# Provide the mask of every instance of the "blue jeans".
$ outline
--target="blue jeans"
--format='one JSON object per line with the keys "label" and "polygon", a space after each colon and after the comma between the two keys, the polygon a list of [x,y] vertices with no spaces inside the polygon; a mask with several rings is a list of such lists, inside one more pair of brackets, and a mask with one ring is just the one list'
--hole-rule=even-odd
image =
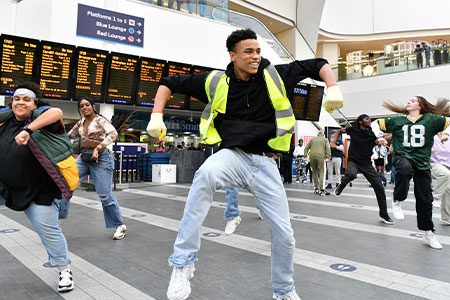
{"label": "blue jeans", "polygon": [[33,201],[30,206],[24,211],[40,238],[49,256],[49,262],[44,265],[52,267],[65,266],[70,263],[67,244],[65,237],[63,234],[58,220],[59,216],[59,208],[61,200],[56,198],[50,206],[36,204]]}
{"label": "blue jeans", "polygon": [[114,160],[111,151],[105,148],[99,155],[99,160],[98,164],[94,161],[90,162],[83,162],[80,156],[76,159],[77,163],[80,179],[87,175],[91,176],[94,184],[95,190],[101,201],[103,209],[106,226],[108,228],[115,228],[118,226],[123,224],[123,221],[119,205],[117,199],[112,192],[112,182],[114,166]]}
{"label": "blue jeans", "polygon": [[200,248],[200,230],[203,222],[207,215],[216,190],[237,186],[241,189],[246,189],[254,195],[258,206],[268,223],[271,234],[271,257],[272,287],[274,292],[278,294],[286,294],[294,289],[293,274],[293,258],[295,247],[295,241],[290,221],[289,209],[286,195],[276,163],[273,159],[262,155],[249,154],[237,149],[223,149],[208,158],[196,173],[189,193],[174,248],[174,252],[169,259],[169,265],[179,268],[197,261],[197,253]]}
{"label": "blue jeans", "polygon": [[226,196],[226,208],[224,212],[224,217],[227,221],[228,220],[232,219],[240,215],[240,212],[238,206],[239,188],[235,187],[225,188]]}

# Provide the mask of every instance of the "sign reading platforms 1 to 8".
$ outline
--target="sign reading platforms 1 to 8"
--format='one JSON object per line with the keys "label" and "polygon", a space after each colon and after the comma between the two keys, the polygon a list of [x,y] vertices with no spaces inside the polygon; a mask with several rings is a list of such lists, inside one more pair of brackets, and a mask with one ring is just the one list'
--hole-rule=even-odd
{"label": "sign reading platforms 1 to 8", "polygon": [[74,62],[75,46],[66,45],[42,41],[42,55],[40,65],[39,79],[40,87],[43,97],[47,98],[62,99],[71,99],[71,78],[70,73]]}
{"label": "sign reading platforms 1 to 8", "polygon": [[144,43],[144,19],[139,17],[133,16],[112,11],[80,4],[78,4],[77,35],[112,41],[134,46],[143,47]]}
{"label": "sign reading platforms 1 to 8", "polygon": [[11,95],[13,92],[15,84],[19,81],[35,81],[37,70],[36,64],[38,45],[38,41],[36,40],[22,38],[2,35],[0,40],[1,42],[1,61],[0,84],[0,94],[6,94]]}
{"label": "sign reading platforms 1 to 8", "polygon": [[106,80],[106,67],[108,52],[104,51],[85,48],[77,48],[76,59],[77,63],[75,77],[75,93],[74,97],[78,98],[87,96],[97,102],[103,102],[104,89]]}

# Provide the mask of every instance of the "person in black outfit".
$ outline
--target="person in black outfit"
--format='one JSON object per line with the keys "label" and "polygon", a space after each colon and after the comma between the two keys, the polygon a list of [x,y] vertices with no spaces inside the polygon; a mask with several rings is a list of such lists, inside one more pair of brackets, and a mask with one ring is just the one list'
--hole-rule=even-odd
{"label": "person in black outfit", "polygon": [[169,259],[169,264],[173,269],[167,293],[169,299],[187,299],[191,291],[189,280],[194,276],[194,266],[200,246],[200,230],[203,222],[207,215],[216,190],[234,186],[247,190],[253,194],[271,232],[272,286],[274,299],[299,300],[293,281],[293,262],[295,242],[291,225],[286,193],[275,162],[273,152],[288,152],[292,133],[294,129],[295,120],[289,100],[298,82],[308,77],[324,81],[328,88],[328,94],[324,107],[330,111],[343,106],[343,97],[338,87],[332,70],[325,59],[312,59],[274,66],[268,60],[261,57],[261,49],[255,33],[251,29],[235,30],[227,39],[226,45],[231,62],[224,71],[213,71],[206,73],[164,77],[160,82],[147,131],[152,136],[163,137],[166,131],[163,115],[165,105],[173,92],[190,95],[207,104],[201,118],[200,131],[205,144],[220,143],[220,150],[209,157],[196,172],[187,200],[174,248],[174,252]]}
{"label": "person in black outfit", "polygon": [[380,222],[390,225],[394,224],[387,211],[386,196],[382,183],[378,174],[372,165],[371,161],[372,149],[374,144],[378,143],[378,139],[372,131],[371,127],[371,120],[369,116],[363,113],[362,115],[358,116],[356,126],[352,126],[340,129],[333,134],[330,141],[331,147],[336,147],[336,141],[342,133],[346,133],[351,136],[351,141],[348,153],[348,165],[346,174],[342,178],[340,183],[335,190],[335,195],[339,196],[348,183],[355,179],[358,173],[362,173],[374,189],[378,202]]}
{"label": "person in black outfit", "polygon": [[289,152],[287,153],[282,154],[281,159],[281,170],[283,178],[283,183],[290,184],[292,184],[292,170],[293,154],[295,146],[293,142],[293,140],[291,140],[291,144]]}

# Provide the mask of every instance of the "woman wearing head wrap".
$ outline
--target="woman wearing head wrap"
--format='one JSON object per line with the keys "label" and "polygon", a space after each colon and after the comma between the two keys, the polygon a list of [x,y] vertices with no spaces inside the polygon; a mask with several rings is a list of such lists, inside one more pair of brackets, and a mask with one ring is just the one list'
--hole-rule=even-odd
{"label": "woman wearing head wrap", "polygon": [[[0,124],[0,182],[3,187],[3,195],[6,199],[6,206],[17,211],[24,211],[40,238],[48,253],[49,261],[43,265],[49,267],[59,267],[59,282],[58,291],[62,292],[69,291],[74,288],[66,239],[62,232],[58,219],[62,200],[62,192],[53,178],[49,174],[36,156],[31,147],[34,141],[32,136],[45,132],[49,134],[64,134],[64,128],[61,122],[62,112],[59,108],[49,108],[46,103],[40,100],[39,89],[36,84],[27,82],[18,86],[15,90],[9,107],[0,110],[1,119]],[[70,149],[58,149],[60,153],[67,152],[73,153],[69,143]]]}

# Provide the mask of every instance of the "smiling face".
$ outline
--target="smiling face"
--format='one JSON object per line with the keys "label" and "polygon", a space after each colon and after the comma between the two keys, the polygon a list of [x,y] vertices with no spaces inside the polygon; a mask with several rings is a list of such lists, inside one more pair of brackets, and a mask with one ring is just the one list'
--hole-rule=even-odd
{"label": "smiling face", "polygon": [[88,117],[94,114],[94,109],[90,102],[84,99],[79,102],[79,110],[81,114],[85,117]]}
{"label": "smiling face", "polygon": [[419,113],[421,108],[420,104],[419,99],[418,101],[417,97],[414,97],[407,101],[406,109],[409,113],[413,111],[419,111]]}
{"label": "smiling face", "polygon": [[253,39],[247,39],[241,41],[235,45],[235,48],[229,52],[230,56],[230,60],[234,63],[234,69],[236,77],[241,80],[249,80],[253,75],[257,73],[259,65],[261,61],[261,49],[259,44],[257,40]]}
{"label": "smiling face", "polygon": [[28,96],[21,95],[18,95],[14,96],[11,104],[11,108],[17,120],[21,121],[26,119],[29,115],[31,110],[33,110],[37,107],[34,99]]}

